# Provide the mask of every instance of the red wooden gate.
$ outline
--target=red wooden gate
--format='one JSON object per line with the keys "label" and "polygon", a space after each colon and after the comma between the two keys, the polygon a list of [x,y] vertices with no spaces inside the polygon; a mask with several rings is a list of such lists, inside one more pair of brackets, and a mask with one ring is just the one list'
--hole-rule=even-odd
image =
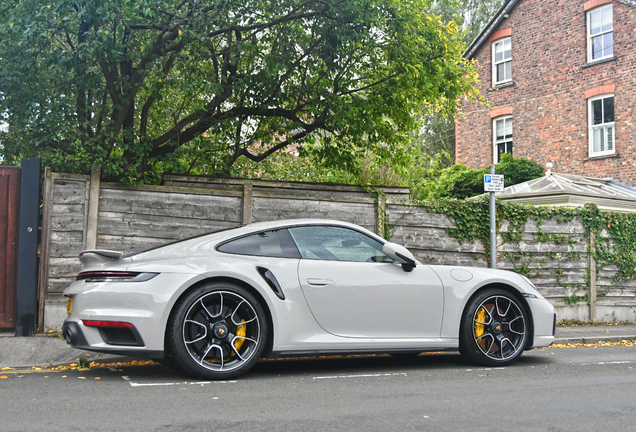
{"label": "red wooden gate", "polygon": [[17,258],[19,198],[19,167],[0,167],[0,328],[14,327],[16,284]]}

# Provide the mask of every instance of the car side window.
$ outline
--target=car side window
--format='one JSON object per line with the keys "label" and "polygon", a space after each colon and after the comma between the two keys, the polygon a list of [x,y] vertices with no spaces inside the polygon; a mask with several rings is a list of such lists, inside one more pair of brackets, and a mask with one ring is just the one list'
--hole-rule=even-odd
{"label": "car side window", "polygon": [[217,250],[221,252],[241,255],[264,256],[286,258],[300,258],[299,252],[287,229],[274,229],[276,230],[265,231],[231,240],[217,247]]}
{"label": "car side window", "polygon": [[290,233],[297,246],[302,258],[306,259],[340,261],[361,262],[394,262],[382,252],[382,244],[376,240],[369,237],[357,231],[342,227],[324,226],[306,226],[289,228]]}

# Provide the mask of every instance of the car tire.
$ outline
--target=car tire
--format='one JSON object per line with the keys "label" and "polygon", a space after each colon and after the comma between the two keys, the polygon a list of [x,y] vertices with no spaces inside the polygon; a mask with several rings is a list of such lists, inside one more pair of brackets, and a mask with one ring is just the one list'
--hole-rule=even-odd
{"label": "car tire", "polygon": [[524,352],[530,333],[530,323],[525,306],[516,296],[507,291],[500,289],[486,289],[471,298],[465,308],[460,325],[460,352],[469,362],[486,366],[500,366],[512,363]]}
{"label": "car tire", "polygon": [[265,312],[257,299],[245,288],[229,282],[210,282],[196,288],[181,298],[174,307],[169,320],[166,333],[166,347],[168,355],[177,366],[188,373],[202,379],[224,380],[236,377],[246,372],[253,367],[260,357],[264,349],[268,332],[268,325]]}

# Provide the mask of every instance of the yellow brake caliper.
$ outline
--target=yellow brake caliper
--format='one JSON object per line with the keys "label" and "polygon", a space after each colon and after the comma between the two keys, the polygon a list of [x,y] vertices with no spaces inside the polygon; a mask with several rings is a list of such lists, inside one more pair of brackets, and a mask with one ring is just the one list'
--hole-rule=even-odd
{"label": "yellow brake caliper", "polygon": [[485,326],[482,324],[477,323],[480,322],[485,322],[485,318],[486,312],[483,306],[478,310],[475,320],[474,329],[475,337],[478,338],[480,337],[484,334],[485,330]]}
{"label": "yellow brake caliper", "polygon": [[[242,325],[238,326],[236,332],[236,336],[240,336],[241,338],[238,338],[235,340],[234,345],[236,351],[239,351],[245,340],[242,337],[246,336],[246,324],[242,324]],[[243,323],[246,321],[243,318],[241,321]],[[236,355],[233,352],[232,355]]]}
{"label": "yellow brake caliper", "polygon": [[[239,336],[244,337],[246,334],[246,324],[242,324],[242,325],[237,326],[236,332],[236,336]],[[240,338],[235,340],[234,345],[236,351],[239,351],[244,342],[244,339]],[[216,359],[207,359],[204,361],[211,363],[220,363],[220,361]],[[230,357],[237,355],[234,352],[230,352]],[[241,322],[245,322],[244,318],[243,320],[242,318]]]}

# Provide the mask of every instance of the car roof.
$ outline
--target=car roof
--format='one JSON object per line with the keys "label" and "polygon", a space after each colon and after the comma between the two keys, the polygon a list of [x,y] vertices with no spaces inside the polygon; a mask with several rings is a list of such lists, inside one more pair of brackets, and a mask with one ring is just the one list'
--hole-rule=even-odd
{"label": "car roof", "polygon": [[305,219],[289,219],[272,221],[256,222],[241,226],[236,228],[209,234],[212,238],[212,236],[216,237],[218,235],[220,241],[259,231],[280,228],[284,228],[296,226],[311,225],[333,225],[346,227],[358,230],[362,230],[375,238],[379,238],[376,234],[358,225],[351,223],[336,220],[326,219],[321,219],[307,218]]}
{"label": "car roof", "polygon": [[207,250],[215,247],[219,244],[231,239],[258,232],[279,228],[288,228],[297,226],[320,225],[340,226],[360,231],[383,243],[386,241],[376,234],[356,224],[336,220],[324,219],[287,219],[283,220],[258,222],[248,224],[233,228],[223,230],[201,235],[187,239],[180,240],[126,256],[136,260],[158,256],[178,250],[183,251],[197,249],[202,246]]}

